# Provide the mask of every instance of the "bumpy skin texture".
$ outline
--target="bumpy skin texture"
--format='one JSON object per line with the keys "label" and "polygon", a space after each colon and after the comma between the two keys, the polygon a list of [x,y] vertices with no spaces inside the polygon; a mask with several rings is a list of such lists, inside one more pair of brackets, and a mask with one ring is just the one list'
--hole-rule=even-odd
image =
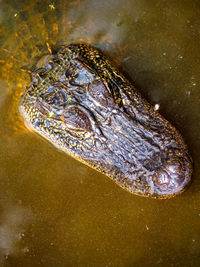
{"label": "bumpy skin texture", "polygon": [[60,49],[57,54],[43,57],[43,67],[35,70],[32,75],[32,81],[23,97],[20,107],[20,111],[28,126],[47,139],[57,147],[79,160],[109,176],[121,187],[134,194],[158,198],[169,198],[182,192],[190,182],[192,170],[191,161],[187,148],[179,132],[147,102],[129,82],[112,65],[97,49],[81,43],[67,46]]}

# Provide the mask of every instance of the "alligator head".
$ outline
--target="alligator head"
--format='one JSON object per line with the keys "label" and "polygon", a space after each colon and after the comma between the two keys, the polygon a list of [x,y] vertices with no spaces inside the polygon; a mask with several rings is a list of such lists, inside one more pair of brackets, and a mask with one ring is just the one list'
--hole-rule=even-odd
{"label": "alligator head", "polygon": [[72,44],[59,50],[57,54],[44,57],[43,66],[35,70],[32,75],[32,81],[24,95],[20,107],[20,111],[27,125],[48,140],[57,147],[79,160],[109,176],[119,185],[131,193],[158,198],[168,198],[178,194],[184,190],[190,182],[192,173],[191,160],[186,146],[179,132],[147,102],[131,84],[112,65],[98,50],[85,44]]}

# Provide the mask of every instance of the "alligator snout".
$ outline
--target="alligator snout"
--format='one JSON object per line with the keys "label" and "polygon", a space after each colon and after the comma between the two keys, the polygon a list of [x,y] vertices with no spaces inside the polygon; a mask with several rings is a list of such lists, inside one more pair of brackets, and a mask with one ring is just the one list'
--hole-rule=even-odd
{"label": "alligator snout", "polygon": [[165,197],[166,196],[174,195],[180,193],[184,190],[188,183],[188,178],[190,175],[189,170],[190,172],[190,165],[189,167],[190,161],[183,158],[180,159],[174,159],[167,162],[165,164],[157,173],[153,179],[153,182],[155,190],[155,195],[161,196]]}

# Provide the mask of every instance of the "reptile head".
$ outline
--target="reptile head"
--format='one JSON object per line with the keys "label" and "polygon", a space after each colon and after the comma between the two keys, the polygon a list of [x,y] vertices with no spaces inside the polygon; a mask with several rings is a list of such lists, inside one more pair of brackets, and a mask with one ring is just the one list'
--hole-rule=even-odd
{"label": "reptile head", "polygon": [[191,161],[182,137],[175,128],[150,106],[140,95],[136,90],[102,55],[98,50],[82,44],[77,44],[62,48],[57,54],[44,57],[42,66],[33,72],[31,84],[24,95],[20,107],[20,111],[28,126],[65,152],[108,175],[118,184],[130,192],[141,195],[162,198],[168,198],[180,193],[185,189],[191,178]]}
{"label": "reptile head", "polygon": [[68,47],[67,49],[63,49],[56,55],[43,58],[44,66],[35,70],[32,74],[32,82],[23,96],[20,107],[20,111],[28,127],[37,132],[49,140],[60,149],[77,157],[81,160],[85,158],[98,159],[97,155],[94,154],[96,144],[100,138],[104,139],[102,132],[98,124],[97,118],[93,114],[98,107],[96,103],[96,97],[102,97],[102,103],[105,101],[104,105],[107,105],[109,101],[108,95],[104,95],[104,85],[98,75],[82,62],[76,58]]}

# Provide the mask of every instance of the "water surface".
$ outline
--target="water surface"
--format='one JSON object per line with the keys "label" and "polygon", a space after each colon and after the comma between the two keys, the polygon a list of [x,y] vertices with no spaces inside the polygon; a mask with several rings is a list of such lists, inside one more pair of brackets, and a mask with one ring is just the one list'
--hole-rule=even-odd
{"label": "water surface", "polygon": [[[140,266],[199,266],[200,254],[200,118],[200,1],[116,0],[99,1],[95,0],[54,1],[0,0],[1,43],[0,52],[0,215],[0,266]],[[161,113],[180,130],[187,143],[194,162],[193,182],[188,190],[181,195],[169,200],[153,200],[132,195],[117,186],[108,178],[73,159],[59,151],[42,138],[26,129],[18,111],[21,96],[30,82],[29,75],[21,69],[31,70],[39,58],[62,45],[79,41],[85,41],[103,50],[153,105],[159,104]]]}

